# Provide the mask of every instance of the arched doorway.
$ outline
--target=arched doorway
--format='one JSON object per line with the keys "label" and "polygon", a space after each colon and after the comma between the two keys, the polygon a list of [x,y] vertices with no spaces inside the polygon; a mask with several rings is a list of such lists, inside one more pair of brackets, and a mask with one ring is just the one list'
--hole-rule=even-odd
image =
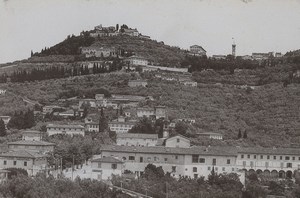
{"label": "arched doorway", "polygon": [[286,178],[291,179],[292,179],[293,174],[292,171],[287,171],[286,174]]}
{"label": "arched doorway", "polygon": [[262,170],[258,169],[256,171],[257,175],[258,175],[262,174]]}
{"label": "arched doorway", "polygon": [[251,175],[255,173],[255,170],[253,169],[249,169],[248,174],[249,175]]}
{"label": "arched doorway", "polygon": [[271,173],[271,177],[274,178],[278,178],[279,176],[279,174],[277,170],[272,170]]}
{"label": "arched doorway", "polygon": [[270,171],[268,170],[264,170],[262,175],[265,177],[270,177]]}
{"label": "arched doorway", "polygon": [[283,178],[281,179],[285,178],[285,171],[281,170],[279,172],[279,178]]}

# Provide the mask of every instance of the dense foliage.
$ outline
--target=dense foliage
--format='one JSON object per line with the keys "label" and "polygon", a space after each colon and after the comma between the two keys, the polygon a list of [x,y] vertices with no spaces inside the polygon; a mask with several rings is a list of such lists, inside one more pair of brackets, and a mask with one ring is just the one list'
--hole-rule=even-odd
{"label": "dense foliage", "polygon": [[33,178],[21,175],[19,175],[0,184],[0,193],[1,197],[12,198],[25,198],[32,197],[40,198],[44,197],[51,198],[58,198],[56,197],[65,198],[103,198],[126,198],[128,197],[118,191],[112,190],[105,184],[99,181],[87,179],[82,180],[78,178],[74,181],[69,180],[64,178],[56,179],[51,176],[47,177],[43,174],[40,174]]}
{"label": "dense foliage", "polygon": [[34,114],[33,110],[29,109],[24,113],[22,112],[24,111],[16,112],[15,113],[7,124],[8,128],[21,129],[25,129],[33,127],[36,123],[35,124]]}
{"label": "dense foliage", "polygon": [[126,181],[126,179],[121,177],[117,177],[113,178],[113,183],[118,186],[121,186],[121,181],[124,188],[128,189],[152,196],[156,198],[164,198],[168,193],[168,197],[177,198],[190,198],[194,197],[219,198],[239,198],[242,193],[242,188],[243,186],[239,180],[239,177],[235,174],[227,174],[221,175],[213,173],[209,176],[208,181],[201,177],[197,179],[193,179],[185,177],[182,177],[178,180],[177,180],[170,176],[170,173],[164,173],[163,169],[152,164],[148,164],[145,169],[143,176],[137,180]]}

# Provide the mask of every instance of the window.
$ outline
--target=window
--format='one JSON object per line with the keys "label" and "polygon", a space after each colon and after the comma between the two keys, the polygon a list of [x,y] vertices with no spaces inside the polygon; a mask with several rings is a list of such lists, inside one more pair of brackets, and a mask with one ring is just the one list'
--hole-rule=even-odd
{"label": "window", "polygon": [[140,157],[140,161],[142,164],[143,160],[143,157]]}
{"label": "window", "polygon": [[4,165],[7,165],[7,161],[5,159],[3,162]]}
{"label": "window", "polygon": [[227,164],[230,164],[230,159],[227,159]]}
{"label": "window", "polygon": [[205,163],[205,158],[200,158],[199,161],[201,163]]}
{"label": "window", "polygon": [[263,159],[263,155],[260,155],[260,159]]}
{"label": "window", "polygon": [[254,155],[254,159],[256,159],[256,155]]}
{"label": "window", "polygon": [[117,164],[111,164],[111,168],[113,169],[117,169]]}
{"label": "window", "polygon": [[247,158],[250,159],[250,155],[248,153]]}
{"label": "window", "polygon": [[169,160],[166,158],[164,158],[164,161],[167,162]]}
{"label": "window", "polygon": [[245,168],[246,164],[246,161],[243,161],[243,165]]}
{"label": "window", "polygon": [[25,160],[24,165],[25,166],[27,166],[27,162]]}
{"label": "window", "polygon": [[243,153],[241,156],[242,160],[244,157]]}
{"label": "window", "polygon": [[225,167],[222,167],[222,171],[225,171]]}
{"label": "window", "polygon": [[178,139],[177,137],[177,143],[181,142],[180,141],[179,137]]}
{"label": "window", "polygon": [[284,157],[280,156],[280,160],[284,159],[282,158]]}
{"label": "window", "polygon": [[217,159],[213,158],[213,163],[212,161],[213,165],[216,165],[216,160]]}
{"label": "window", "polygon": [[270,157],[271,156],[267,155],[267,159],[270,159]]}
{"label": "window", "polygon": [[13,165],[16,165],[17,163],[17,161],[13,161]]}
{"label": "window", "polygon": [[172,166],[172,172],[176,172],[176,166]]}
{"label": "window", "polygon": [[197,167],[193,167],[193,172],[197,172]]}
{"label": "window", "polygon": [[273,159],[276,160],[276,156],[273,156]]}
{"label": "window", "polygon": [[135,160],[135,157],[133,156],[129,156],[129,160]]}
{"label": "window", "polygon": [[234,167],[233,169],[232,167],[232,171],[235,171]]}
{"label": "window", "polygon": [[291,157],[287,156],[286,155],[285,160],[290,160],[290,158]]}
{"label": "window", "polygon": [[198,174],[194,174],[194,179],[197,179],[198,178]]}
{"label": "window", "polygon": [[295,157],[292,157],[292,160],[295,160]]}
{"label": "window", "polygon": [[269,162],[265,162],[265,167],[268,168],[269,166]]}
{"label": "window", "polygon": [[292,168],[292,163],[287,163],[287,168]]}
{"label": "window", "polygon": [[192,155],[192,163],[198,163],[198,161],[199,155]]}
{"label": "window", "polygon": [[157,157],[154,157],[154,161],[157,161]]}
{"label": "window", "polygon": [[178,157],[179,156],[175,155],[175,159],[178,159]]}
{"label": "window", "polygon": [[253,168],[254,164],[254,162],[252,161],[250,161],[250,167]]}
{"label": "window", "polygon": [[211,167],[208,167],[209,172],[211,169]]}

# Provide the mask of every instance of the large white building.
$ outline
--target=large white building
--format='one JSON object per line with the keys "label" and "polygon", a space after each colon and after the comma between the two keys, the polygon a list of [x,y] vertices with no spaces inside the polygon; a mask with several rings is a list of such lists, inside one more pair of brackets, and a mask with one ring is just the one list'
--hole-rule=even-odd
{"label": "large white building", "polygon": [[124,162],[120,160],[110,156],[106,156],[108,157],[104,157],[91,160],[92,175],[91,176],[92,179],[101,180],[107,180],[111,179],[112,175],[117,175],[121,176],[124,171],[124,165],[123,167]]}
{"label": "large white building", "polygon": [[194,45],[190,46],[190,53],[191,55],[200,56],[205,56],[206,54],[206,50],[203,50],[205,49],[201,46],[197,45]]}
{"label": "large white building", "polygon": [[148,65],[148,60],[147,60],[144,58],[139,56],[133,55],[135,56],[127,57],[129,58],[125,59],[125,62],[127,62],[131,65],[139,65],[144,66]]}
{"label": "large white building", "polygon": [[156,134],[150,134],[132,133],[119,133],[118,135],[117,133],[116,141],[117,145],[134,146],[156,146],[158,139],[158,135]]}
{"label": "large white building", "polygon": [[76,125],[72,124],[68,125],[50,124],[48,124],[46,128],[47,128],[47,132],[49,136],[57,134],[64,134],[73,136],[74,135],[80,135],[84,136],[85,135],[84,126],[80,125]]}

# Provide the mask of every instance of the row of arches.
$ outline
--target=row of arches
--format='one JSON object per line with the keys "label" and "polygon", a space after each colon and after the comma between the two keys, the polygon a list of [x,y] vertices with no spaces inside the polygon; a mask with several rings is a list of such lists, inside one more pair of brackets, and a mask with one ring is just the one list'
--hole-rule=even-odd
{"label": "row of arches", "polygon": [[256,171],[253,169],[248,169],[250,170],[243,169],[247,172],[246,173],[250,175],[251,174],[255,173],[259,176],[270,177],[275,178],[279,178],[286,179],[284,178],[291,179],[292,179],[293,175],[293,172],[289,170],[290,171],[286,171],[280,170],[281,171],[273,170],[271,171],[266,169],[266,170],[257,169]]}

